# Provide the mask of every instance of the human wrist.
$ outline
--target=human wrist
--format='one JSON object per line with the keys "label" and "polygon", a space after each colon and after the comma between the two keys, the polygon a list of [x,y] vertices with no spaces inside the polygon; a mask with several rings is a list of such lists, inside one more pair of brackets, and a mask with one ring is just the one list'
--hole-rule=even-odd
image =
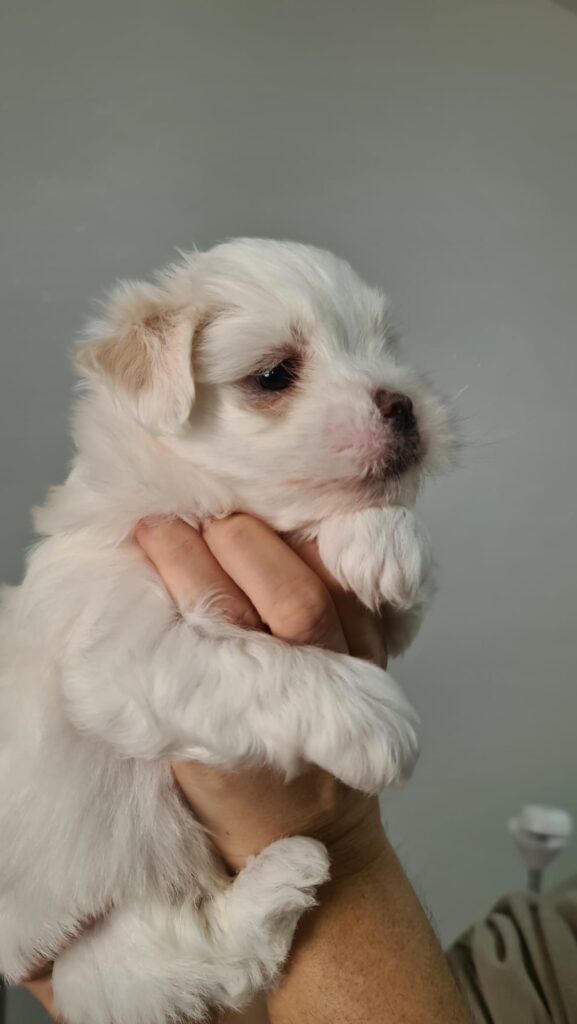
{"label": "human wrist", "polygon": [[359,797],[351,805],[341,819],[337,819],[317,828],[312,834],[327,846],[331,863],[331,878],[329,884],[331,888],[340,886],[349,879],[371,874],[375,865],[380,863],[390,849],[380,816],[378,801],[376,797]]}

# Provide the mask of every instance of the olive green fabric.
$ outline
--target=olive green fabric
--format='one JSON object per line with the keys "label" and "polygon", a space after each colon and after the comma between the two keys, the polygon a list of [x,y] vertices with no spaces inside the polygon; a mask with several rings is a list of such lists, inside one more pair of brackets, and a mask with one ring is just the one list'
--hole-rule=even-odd
{"label": "olive green fabric", "polygon": [[485,920],[471,927],[454,945],[448,953],[450,963],[470,1001],[476,1020],[481,1024],[577,1024],[577,877],[564,886],[539,897],[528,893],[518,893],[502,898]]}

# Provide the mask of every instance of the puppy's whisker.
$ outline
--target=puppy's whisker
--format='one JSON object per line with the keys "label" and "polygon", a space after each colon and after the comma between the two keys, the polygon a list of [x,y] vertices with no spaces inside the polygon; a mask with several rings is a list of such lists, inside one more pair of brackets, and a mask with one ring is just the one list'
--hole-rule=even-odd
{"label": "puppy's whisker", "polygon": [[469,384],[465,385],[453,395],[450,397],[449,401],[455,403],[469,390],[470,386]]}

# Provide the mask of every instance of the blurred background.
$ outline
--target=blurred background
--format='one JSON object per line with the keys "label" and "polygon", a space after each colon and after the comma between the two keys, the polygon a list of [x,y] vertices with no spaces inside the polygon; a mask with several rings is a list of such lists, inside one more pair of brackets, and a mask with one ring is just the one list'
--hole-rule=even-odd
{"label": "blurred background", "polygon": [[[388,292],[408,355],[459,403],[468,440],[460,470],[429,488],[421,504],[442,569],[442,589],[416,645],[394,669],[423,716],[424,752],[415,779],[404,793],[383,795],[383,813],[406,868],[446,942],[487,909],[500,893],[522,884],[523,874],[506,831],[506,819],[525,801],[555,802],[577,814],[577,705],[575,628],[577,463],[577,2],[544,0],[234,0],[99,0],[3,0],[0,87],[2,191],[0,402],[1,518],[0,579],[18,582],[31,536],[29,507],[65,475],[70,455],[67,427],[71,380],[67,351],[94,297],[119,276],[146,275],[181,249],[243,234],[293,238],[333,249]],[[23,992],[9,996],[9,1024],[42,1019]],[[576,869],[575,843],[551,871],[551,880]]]}

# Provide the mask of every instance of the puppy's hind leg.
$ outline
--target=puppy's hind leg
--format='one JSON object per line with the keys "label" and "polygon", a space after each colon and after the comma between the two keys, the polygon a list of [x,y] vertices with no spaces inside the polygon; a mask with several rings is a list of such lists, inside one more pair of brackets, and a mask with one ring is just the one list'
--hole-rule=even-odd
{"label": "puppy's hind leg", "polygon": [[277,979],[290,950],[295,930],[302,913],[315,904],[315,889],[329,878],[329,859],[325,847],[316,840],[303,837],[293,837],[276,841],[255,857],[250,858],[233,885],[217,895],[208,911],[208,923],[217,950],[222,949],[241,969],[234,981],[232,975],[226,980],[222,995],[222,1005],[233,1008],[241,1007],[254,992],[269,989]]}
{"label": "puppy's hind leg", "polygon": [[204,1022],[213,1008],[240,1009],[255,992],[274,984],[289,950],[300,914],[314,903],[314,888],[328,878],[328,856],[323,846],[312,839],[296,837],[276,842],[250,861],[233,883],[200,908],[186,904],[178,906],[149,902],[145,905],[116,909],[62,954],[54,965],[53,980],[56,1010],[67,1024],[168,1024],[178,1018]]}

